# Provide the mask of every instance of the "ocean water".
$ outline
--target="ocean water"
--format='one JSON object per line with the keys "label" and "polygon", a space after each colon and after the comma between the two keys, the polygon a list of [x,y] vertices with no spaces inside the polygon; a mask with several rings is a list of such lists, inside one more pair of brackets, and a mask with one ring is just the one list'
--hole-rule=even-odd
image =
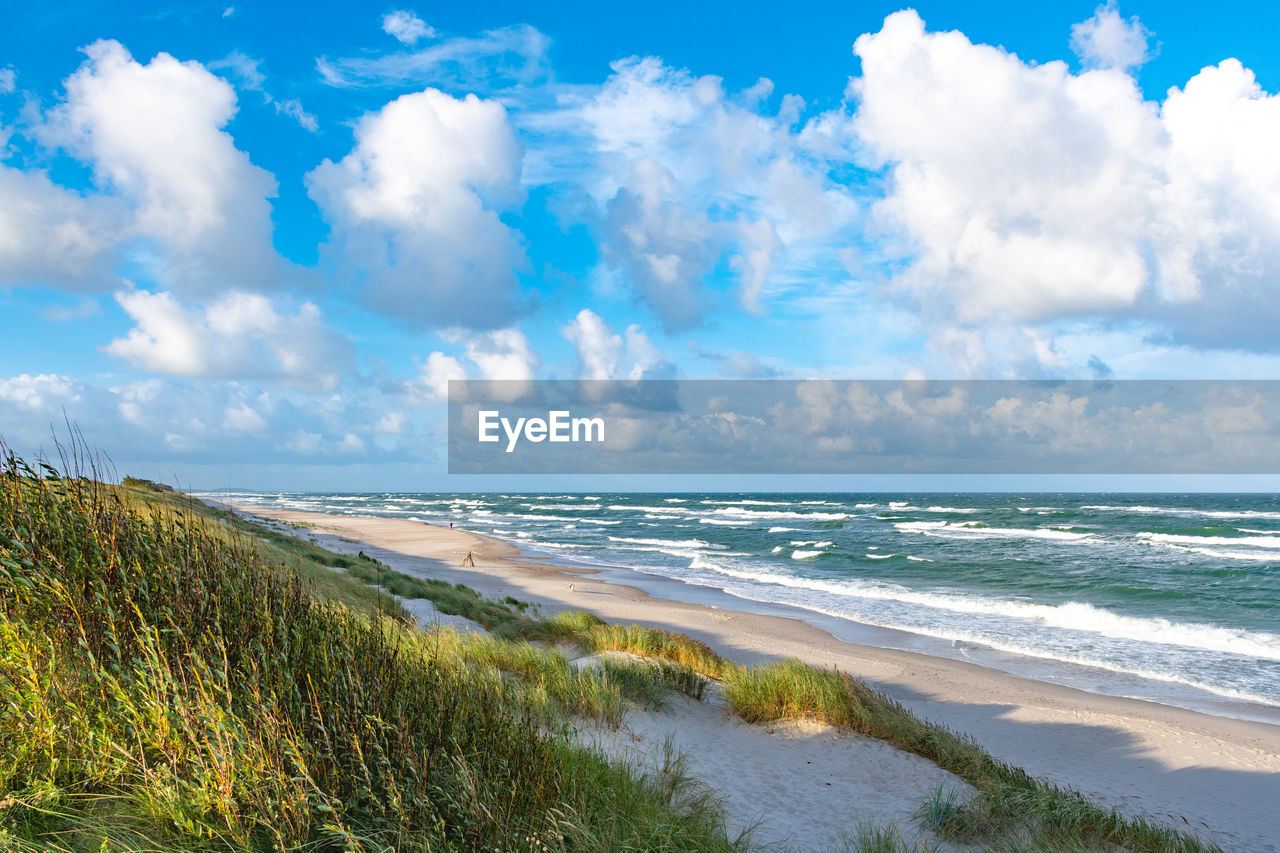
{"label": "ocean water", "polygon": [[922,494],[297,494],[221,493],[222,497],[271,508],[397,517],[454,524],[579,563],[632,571],[719,590],[741,601],[798,608],[828,626],[843,623],[892,629],[894,636],[921,639],[905,645],[1033,673],[1038,661],[1049,676],[1107,692],[1151,696],[1195,707],[1197,697],[1221,700],[1218,712],[1251,717],[1243,708],[1271,712],[1280,707],[1280,495]]}

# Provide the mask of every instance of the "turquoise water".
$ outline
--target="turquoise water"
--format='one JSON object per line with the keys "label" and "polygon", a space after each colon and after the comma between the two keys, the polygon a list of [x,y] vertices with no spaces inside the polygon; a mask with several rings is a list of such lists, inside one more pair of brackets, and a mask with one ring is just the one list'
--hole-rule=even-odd
{"label": "turquoise water", "polygon": [[1229,700],[1280,707],[1280,497],[1272,495],[1085,495],[625,494],[586,495],[238,494],[233,499],[265,507],[399,517],[449,523],[578,561],[618,567],[719,589],[740,599],[797,607],[816,615],[902,631],[957,648],[983,650],[1202,691]]}

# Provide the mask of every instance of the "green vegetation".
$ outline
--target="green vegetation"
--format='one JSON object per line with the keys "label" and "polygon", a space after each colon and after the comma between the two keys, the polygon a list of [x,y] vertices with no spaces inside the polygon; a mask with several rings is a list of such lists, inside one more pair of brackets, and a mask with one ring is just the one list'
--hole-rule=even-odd
{"label": "green vegetation", "polygon": [[[785,661],[750,668],[734,664],[694,638],[656,628],[612,625],[581,611],[537,619],[525,601],[488,602],[467,587],[401,574],[363,554],[346,556],[136,479],[115,488],[8,458],[0,471],[0,696],[0,847],[31,851],[256,850],[728,850],[749,848],[749,838],[728,839],[712,794],[691,783],[679,756],[671,754],[651,774],[613,765],[574,744],[566,722],[574,717],[616,726],[630,704],[660,707],[673,691],[698,699],[714,679],[734,712],[751,723],[804,717],[887,741],[936,762],[979,790],[970,801],[940,788],[920,809],[919,820],[944,840],[995,850],[1214,850],[1187,835],[1120,815],[997,761],[970,739],[917,719],[898,703],[844,673]],[[470,618],[490,629],[490,637],[447,630],[417,631],[390,594],[430,599],[440,611]],[[846,850],[915,850],[896,829],[863,826],[847,839]],[[576,670],[556,643],[591,653],[626,651],[643,660],[603,655],[599,665]]]}
{"label": "green vegetation", "polygon": [[301,575],[266,563],[253,542],[188,515],[140,509],[118,492],[85,479],[61,478],[9,458],[0,477],[0,669],[0,848],[35,851],[250,850],[730,850],[718,813],[704,797],[689,797],[687,781],[660,772],[646,778],[573,745],[562,726],[550,727],[538,693],[581,710],[580,697],[604,692],[537,682],[548,666],[503,658],[503,665],[526,666],[533,685],[482,665],[474,656],[442,654],[447,634],[426,635],[374,607],[359,611],[308,594]]}

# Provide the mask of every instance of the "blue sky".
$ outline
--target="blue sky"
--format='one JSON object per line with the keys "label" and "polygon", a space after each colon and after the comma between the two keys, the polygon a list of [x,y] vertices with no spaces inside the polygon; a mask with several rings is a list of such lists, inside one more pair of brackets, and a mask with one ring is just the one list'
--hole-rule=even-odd
{"label": "blue sky", "polygon": [[201,487],[413,489],[473,487],[444,477],[441,396],[447,378],[593,377],[972,378],[1275,378],[1280,344],[1280,62],[1269,37],[1280,25],[1276,4],[993,4],[678,4],[602,8],[598,4],[264,5],[219,3],[158,7],[127,3],[7,6],[0,26],[0,436],[23,453],[45,445],[64,412],[123,470]]}

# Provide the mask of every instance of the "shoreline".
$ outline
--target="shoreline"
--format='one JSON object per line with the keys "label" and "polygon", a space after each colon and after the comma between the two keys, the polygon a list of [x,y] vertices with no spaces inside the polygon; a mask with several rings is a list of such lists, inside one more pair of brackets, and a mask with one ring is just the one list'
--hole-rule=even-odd
{"label": "shoreline", "polygon": [[[1192,685],[984,645],[976,642],[952,640],[866,622],[799,605],[747,597],[713,586],[706,586],[619,564],[594,562],[486,534],[477,534],[514,546],[525,559],[544,561],[575,571],[588,571],[614,584],[636,587],[656,598],[699,604],[718,610],[732,610],[799,621],[852,645],[902,652],[970,664],[1026,680],[1057,685],[1092,694],[1152,703],[1213,716],[1280,727],[1280,707],[1218,693]],[[1119,688],[1126,685],[1134,692],[1120,692]],[[685,594],[663,595],[668,590]]]}
{"label": "shoreline", "polygon": [[[1280,797],[1280,727],[1035,680],[967,661],[847,641],[795,617],[746,612],[656,596],[639,587],[596,576],[602,573],[587,566],[573,567],[523,553],[516,545],[478,533],[408,520],[265,509],[226,503],[245,514],[315,525],[309,532],[335,550],[362,550],[403,572],[463,583],[490,597],[513,595],[549,609],[586,609],[608,620],[661,626],[695,636],[741,664],[788,657],[849,672],[899,700],[918,715],[974,737],[995,757],[1061,786],[1073,788],[1102,803],[1200,833],[1229,849],[1276,849],[1280,820],[1271,810]],[[476,567],[457,566],[469,550]]]}

